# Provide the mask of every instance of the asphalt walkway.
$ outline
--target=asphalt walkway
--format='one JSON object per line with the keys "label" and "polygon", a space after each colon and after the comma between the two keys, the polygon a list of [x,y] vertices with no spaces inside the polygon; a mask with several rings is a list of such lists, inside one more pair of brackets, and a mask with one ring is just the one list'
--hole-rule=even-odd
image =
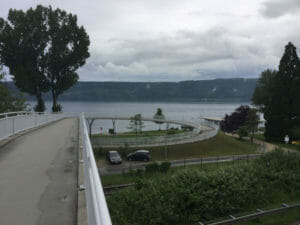
{"label": "asphalt walkway", "polygon": [[77,189],[77,165],[78,135],[78,119],[65,119],[27,133],[17,138],[0,148],[0,225],[61,225],[59,224],[70,225],[76,223]]}

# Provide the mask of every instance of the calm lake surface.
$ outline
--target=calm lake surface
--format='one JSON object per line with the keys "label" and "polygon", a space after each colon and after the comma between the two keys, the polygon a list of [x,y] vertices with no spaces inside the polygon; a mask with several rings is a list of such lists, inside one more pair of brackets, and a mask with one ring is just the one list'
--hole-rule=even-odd
{"label": "calm lake surface", "polygon": [[[242,104],[250,104],[248,103],[161,103],[163,102],[155,103],[148,103],[114,102],[109,103],[105,102],[59,102],[62,104],[64,112],[96,112],[104,116],[115,116],[119,115],[128,116],[132,116],[139,113],[146,117],[152,117],[156,112],[157,108],[161,108],[166,118],[168,118],[186,121],[199,121],[200,118],[207,117],[224,117],[226,113],[228,114],[234,111],[239,106]],[[108,129],[112,127],[112,121],[95,121],[93,128],[93,133],[97,133],[102,132],[107,133]],[[126,131],[129,123],[128,121],[117,121],[117,132],[121,132]],[[145,130],[158,128],[157,124],[149,122],[145,122]],[[47,111],[50,112],[51,108],[51,102],[46,102]],[[30,102],[32,107],[36,102]],[[175,125],[171,125],[171,127],[176,127]]]}

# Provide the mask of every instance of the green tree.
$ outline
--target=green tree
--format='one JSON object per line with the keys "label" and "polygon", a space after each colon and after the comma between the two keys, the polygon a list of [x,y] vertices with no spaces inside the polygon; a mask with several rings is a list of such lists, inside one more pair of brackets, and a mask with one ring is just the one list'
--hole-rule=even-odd
{"label": "green tree", "polygon": [[3,79],[4,75],[4,73],[1,66],[0,65],[0,113],[8,112],[23,111],[27,110],[27,108],[28,104],[27,104],[25,99],[22,94],[23,93],[13,93],[9,91],[9,90],[1,81]]}
{"label": "green tree", "polygon": [[251,139],[251,143],[253,143],[254,134],[258,129],[258,125],[260,121],[260,120],[257,109],[253,108],[250,108],[250,109],[247,116],[246,125],[248,129],[248,130],[251,134],[250,139]]}
{"label": "green tree", "polygon": [[138,132],[142,132],[142,128],[144,127],[144,124],[142,120],[142,116],[141,114],[137,114],[132,117],[131,118],[130,122],[128,126],[128,130],[129,129],[136,133],[137,136]]}
{"label": "green tree", "polygon": [[162,124],[164,123],[159,120],[165,120],[165,117],[163,113],[161,108],[157,108],[157,111],[153,117],[153,118],[155,121],[155,123],[159,124],[159,130],[161,130],[161,124]]}
{"label": "green tree", "polygon": [[0,18],[0,48],[1,62],[7,66],[16,86],[23,92],[26,92],[37,97],[37,104],[35,107],[35,111],[41,112],[45,110],[45,106],[42,97],[42,93],[48,91],[50,87],[45,75],[46,70],[45,67],[45,49],[47,49],[47,27],[44,23],[47,12],[44,7],[39,6],[34,10],[31,8],[25,12],[21,10],[9,10],[7,21]]}
{"label": "green tree", "polygon": [[282,141],[285,135],[289,135],[293,139],[295,138],[293,130],[300,126],[300,62],[296,51],[296,47],[291,43],[285,46],[285,51],[280,61],[279,67],[278,71],[267,70],[262,73],[257,86],[254,92],[252,100],[254,104],[258,106],[260,110],[264,113],[264,117],[266,121],[265,126],[265,132],[264,134],[267,140]]}
{"label": "green tree", "polygon": [[248,114],[251,108],[247,105],[242,105],[237,108],[236,108],[234,112],[229,115],[226,114],[224,119],[225,120],[221,121],[220,126],[221,130],[225,132],[232,133],[236,132],[238,129],[246,123]]}
{"label": "green tree", "polygon": [[48,25],[48,46],[46,55],[47,61],[47,77],[49,81],[51,89],[53,103],[52,110],[54,112],[61,111],[61,107],[57,102],[58,96],[71,87],[77,82],[79,78],[76,70],[80,67],[85,64],[86,59],[90,56],[88,51],[88,47],[90,43],[89,38],[84,28],[77,25],[77,15],[68,14],[64,11],[59,9],[54,10],[50,7],[45,9],[49,12],[46,21]]}
{"label": "green tree", "polygon": [[243,137],[249,136],[247,135],[249,134],[248,127],[247,126],[242,126],[238,128],[237,133],[239,136],[240,141]]}
{"label": "green tree", "polygon": [[85,63],[85,59],[89,57],[88,49],[89,43],[89,38],[84,28],[77,25],[77,19],[76,15],[68,14],[64,11],[59,9],[52,10],[51,6],[47,7],[39,5],[34,9],[31,8],[25,12],[21,10],[10,10],[8,16],[7,21],[0,19],[0,53],[2,58],[2,62],[10,68],[10,74],[14,76],[14,81],[16,85],[20,90],[36,96],[38,103],[35,109],[37,111],[44,111],[45,107],[42,97],[42,93],[51,90],[53,101],[52,111],[56,112],[61,110],[61,106],[57,103],[58,96],[77,82],[78,78],[76,70]]}

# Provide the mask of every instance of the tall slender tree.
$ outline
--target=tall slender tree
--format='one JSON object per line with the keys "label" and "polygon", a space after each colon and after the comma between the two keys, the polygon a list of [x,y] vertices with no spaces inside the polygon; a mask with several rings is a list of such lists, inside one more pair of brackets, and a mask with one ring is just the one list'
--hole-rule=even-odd
{"label": "tall slender tree", "polygon": [[285,47],[285,51],[280,61],[278,72],[273,71],[265,71],[261,76],[258,83],[258,86],[255,91],[252,99],[253,103],[259,106],[264,115],[266,121],[265,128],[266,126],[265,135],[267,140],[271,140],[282,141],[285,135],[289,135],[291,139],[300,138],[295,136],[294,130],[300,127],[300,62],[296,51],[296,47],[290,41]]}

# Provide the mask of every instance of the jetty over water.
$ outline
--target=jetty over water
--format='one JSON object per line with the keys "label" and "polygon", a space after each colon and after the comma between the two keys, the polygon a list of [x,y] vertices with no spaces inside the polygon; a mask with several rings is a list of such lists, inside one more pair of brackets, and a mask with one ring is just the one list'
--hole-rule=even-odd
{"label": "jetty over water", "polygon": [[[0,114],[0,224],[15,225],[23,224],[38,225],[50,225],[57,224],[72,225],[76,224],[101,225],[111,225],[111,221],[91,145],[86,120],[90,119],[105,118],[100,115],[87,116],[83,113],[44,114],[21,112]],[[186,125],[187,122],[168,120],[168,122],[175,122]],[[199,128],[199,124],[187,123],[195,128]]]}

